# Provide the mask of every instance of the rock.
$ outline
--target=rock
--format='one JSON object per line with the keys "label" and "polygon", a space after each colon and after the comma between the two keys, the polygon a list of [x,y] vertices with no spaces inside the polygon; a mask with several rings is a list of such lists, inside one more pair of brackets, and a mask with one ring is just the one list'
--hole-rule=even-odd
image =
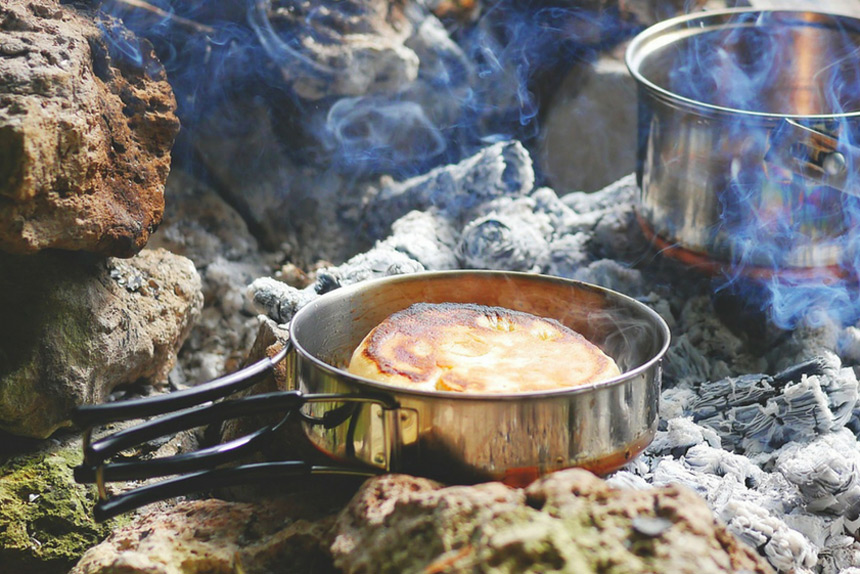
{"label": "rock", "polygon": [[174,169],[167,180],[165,192],[167,203],[162,224],[149,245],[154,248],[160,247],[192,260],[200,273],[220,258],[233,261],[248,260],[262,264],[258,243],[240,214],[232,207],[211,187],[183,170]]}
{"label": "rock", "polygon": [[94,487],[75,484],[72,475],[72,467],[81,461],[80,441],[63,444],[52,444],[44,448],[0,462],[0,560],[4,572],[19,574],[66,574],[86,550],[106,537],[111,530],[128,521],[122,518],[98,524],[91,519],[94,497]]}
{"label": "rock", "polygon": [[88,255],[63,252],[47,252],[29,256],[0,254],[0,300],[5,301],[0,311],[0,325],[5,326],[0,335],[0,429],[23,436],[46,437],[60,427],[68,425],[69,411],[77,405],[103,402],[117,385],[145,380],[156,383],[164,382],[176,359],[176,354],[199,314],[203,303],[199,276],[190,260],[161,250],[145,250],[132,260],[103,259]]}
{"label": "rock", "polygon": [[149,513],[141,516],[128,526],[116,531],[104,542],[89,550],[69,574],[183,574],[189,572],[264,574],[274,572],[286,574],[336,574],[325,547],[327,528],[331,521],[295,519],[294,505],[277,500],[256,504],[227,502],[215,499],[181,502],[164,513]]}
{"label": "rock", "polygon": [[215,572],[397,572],[522,572],[526,571],[589,572],[746,572],[772,573],[763,558],[729,534],[699,497],[683,487],[648,488],[635,490],[614,489],[584,470],[568,470],[545,477],[524,490],[510,488],[499,483],[445,487],[431,480],[404,475],[387,475],[366,481],[334,520],[330,513],[338,498],[317,489],[255,503],[227,502],[213,499],[180,503],[165,512],[144,514],[83,556],[70,574],[174,574],[206,568]]}
{"label": "rock", "polygon": [[94,15],[77,4],[61,3],[56,0],[9,0],[0,7],[0,197],[0,248],[9,252],[30,253],[49,248],[88,251],[127,258],[140,250],[160,223],[164,206],[163,190],[170,163],[170,150],[180,124],[174,115],[175,101],[163,69],[148,42],[136,39],[115,20],[94,21]]}
{"label": "rock", "polygon": [[331,549],[334,564],[347,574],[372,571],[377,573],[438,572],[621,572],[628,574],[639,572],[773,572],[766,562],[751,548],[737,541],[714,517],[702,499],[683,487],[616,490],[586,471],[575,469],[552,474],[522,490],[514,490],[497,483],[443,488],[430,481],[398,474],[368,480],[337,520]]}
{"label": "rock", "polygon": [[560,194],[578,191],[594,192],[636,170],[637,91],[635,82],[620,59],[610,54],[604,54],[595,63],[574,67],[554,94],[546,109],[546,119],[542,133],[538,161],[552,187]]}

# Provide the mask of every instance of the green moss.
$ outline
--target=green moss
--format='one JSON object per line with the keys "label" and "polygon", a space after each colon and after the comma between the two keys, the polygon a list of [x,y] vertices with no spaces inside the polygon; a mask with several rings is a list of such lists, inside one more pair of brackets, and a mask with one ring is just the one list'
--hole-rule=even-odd
{"label": "green moss", "polygon": [[116,520],[97,525],[91,518],[95,496],[94,487],[75,484],[71,469],[80,461],[80,446],[68,446],[16,457],[0,465],[0,563],[5,571],[21,574],[58,574],[67,572],[87,549],[101,541],[118,525]]}

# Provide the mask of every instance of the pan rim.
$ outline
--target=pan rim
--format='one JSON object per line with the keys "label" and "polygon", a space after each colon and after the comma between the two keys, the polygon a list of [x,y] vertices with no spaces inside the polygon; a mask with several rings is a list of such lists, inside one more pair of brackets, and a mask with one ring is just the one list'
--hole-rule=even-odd
{"label": "pan rim", "polygon": [[[671,344],[671,334],[668,324],[655,310],[631,297],[611,289],[582,281],[544,274],[501,270],[445,270],[441,271],[424,271],[372,279],[342,287],[320,296],[299,309],[290,322],[289,329],[290,341],[298,355],[326,373],[349,381],[360,388],[366,387],[375,392],[382,392],[394,395],[406,395],[427,399],[441,399],[468,402],[542,400],[574,395],[620,385],[646,374],[661,362]],[[567,388],[511,393],[466,393],[450,391],[415,389],[383,383],[353,374],[343,369],[330,364],[308,351],[297,338],[295,331],[296,320],[329,303],[333,297],[348,297],[362,290],[371,289],[384,284],[395,285],[399,282],[438,278],[456,279],[461,276],[479,276],[489,278],[517,278],[521,280],[559,283],[598,293],[607,298],[613,299],[642,313],[657,329],[662,340],[659,350],[649,359],[638,366],[623,372],[619,375],[602,381]]]}

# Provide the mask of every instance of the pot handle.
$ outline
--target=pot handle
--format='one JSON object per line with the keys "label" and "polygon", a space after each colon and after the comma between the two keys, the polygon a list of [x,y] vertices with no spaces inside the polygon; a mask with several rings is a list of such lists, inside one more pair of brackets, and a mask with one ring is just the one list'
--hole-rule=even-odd
{"label": "pot handle", "polygon": [[769,138],[769,146],[764,159],[771,170],[778,169],[777,176],[781,175],[788,178],[795,174],[819,184],[829,186],[849,195],[860,197],[860,185],[852,181],[850,177],[860,165],[860,148],[842,143],[833,135],[804,125],[792,119],[783,118],[771,132]]}
{"label": "pot handle", "polygon": [[[83,428],[83,463],[73,470],[77,483],[96,483],[100,500],[94,508],[94,517],[100,521],[152,502],[196,491],[286,476],[302,476],[317,473],[371,476],[380,473],[378,469],[329,466],[313,466],[303,461],[281,461],[241,465],[228,468],[215,468],[256,450],[259,444],[279,430],[291,415],[302,417],[306,423],[334,428],[351,419],[357,402],[374,403],[389,411],[398,409],[398,402],[389,395],[304,394],[299,390],[273,392],[217,402],[212,402],[249,387],[261,379],[290,353],[292,346],[288,341],[284,348],[274,355],[228,375],[193,388],[162,395],[103,404],[79,406],[71,415],[72,421]],[[184,430],[232,418],[273,412],[285,414],[279,421],[226,443],[176,455],[143,461],[107,462],[122,451],[145,442]],[[180,476],[109,497],[106,482],[150,479],[171,475]],[[93,441],[93,428],[111,422],[149,417],[155,415],[152,419]],[[299,410],[304,404],[314,402],[337,402],[343,405],[325,411],[321,417],[310,417]]]}

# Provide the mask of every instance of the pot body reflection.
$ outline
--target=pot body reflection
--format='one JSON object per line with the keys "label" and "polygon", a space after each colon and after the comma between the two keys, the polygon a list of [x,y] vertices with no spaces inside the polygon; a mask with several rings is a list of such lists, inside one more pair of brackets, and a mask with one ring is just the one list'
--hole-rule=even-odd
{"label": "pot body reflection", "polygon": [[860,181],[856,180],[860,157],[856,143],[860,127],[860,77],[853,54],[860,48],[860,20],[812,12],[729,10],[674,18],[646,30],[631,43],[627,53],[627,64],[638,83],[640,112],[638,170],[641,195],[639,214],[644,227],[666,246],[702,255],[706,259],[756,269],[817,268],[846,265],[857,255],[851,231],[860,216]]}
{"label": "pot body reflection", "polygon": [[[366,396],[367,400],[348,402],[338,399],[306,405],[304,415],[316,421],[339,409],[346,413],[339,425],[308,424],[305,431],[312,442],[336,459],[455,482],[502,480],[510,484],[522,484],[551,471],[578,465],[602,474],[618,468],[644,449],[655,435],[660,387],[660,360],[669,343],[669,329],[656,313],[632,299],[606,289],[563,279],[526,274],[470,271],[416,274],[336,290],[303,308],[291,322],[291,339],[295,349],[292,382],[301,392]],[[584,335],[615,360],[624,374],[609,381],[560,391],[503,395],[473,395],[450,392],[416,392],[355,377],[344,370],[352,351],[377,323],[416,302],[453,302],[500,306],[555,319]]]}

